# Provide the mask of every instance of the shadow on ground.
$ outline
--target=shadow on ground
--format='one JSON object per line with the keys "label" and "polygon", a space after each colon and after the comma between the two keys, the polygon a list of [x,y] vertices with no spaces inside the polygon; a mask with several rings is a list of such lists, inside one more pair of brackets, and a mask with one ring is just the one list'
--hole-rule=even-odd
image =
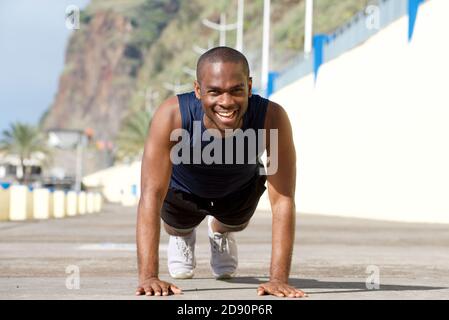
{"label": "shadow on ground", "polygon": [[[380,285],[380,289],[368,289],[365,282],[352,282],[330,281],[321,281],[313,279],[309,279],[289,278],[289,284],[302,290],[313,289],[339,289],[334,291],[321,291],[316,293],[322,294],[327,293],[340,293],[382,291],[410,291],[433,290],[449,289],[446,287],[421,286],[411,285],[410,286],[404,285],[396,285],[392,284],[388,285]],[[221,282],[229,284],[250,284],[255,286],[245,287],[227,287],[219,288],[221,287],[184,290],[182,291],[200,291],[223,290],[257,289],[258,285],[268,281],[268,279],[264,279],[252,277],[237,277],[227,280],[218,280],[218,283]],[[205,280],[214,278],[200,278]]]}

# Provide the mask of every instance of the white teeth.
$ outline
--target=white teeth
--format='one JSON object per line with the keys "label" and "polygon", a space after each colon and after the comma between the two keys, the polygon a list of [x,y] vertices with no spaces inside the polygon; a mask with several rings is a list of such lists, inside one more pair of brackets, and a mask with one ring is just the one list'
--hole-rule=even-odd
{"label": "white teeth", "polygon": [[224,117],[231,117],[233,115],[235,111],[230,111],[232,112],[217,112],[218,115]]}

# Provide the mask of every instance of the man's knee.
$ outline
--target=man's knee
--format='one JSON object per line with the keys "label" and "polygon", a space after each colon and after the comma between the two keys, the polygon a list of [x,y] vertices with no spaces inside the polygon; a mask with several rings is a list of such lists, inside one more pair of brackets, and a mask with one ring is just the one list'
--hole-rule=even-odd
{"label": "man's knee", "polygon": [[228,232],[238,232],[243,230],[249,225],[249,221],[246,222],[242,224],[236,225],[231,225],[220,222],[219,220],[215,218],[214,220],[214,224],[215,230],[221,233]]}
{"label": "man's knee", "polygon": [[186,236],[192,233],[192,232],[195,228],[195,227],[184,229],[175,228],[165,223],[163,223],[165,231],[170,235],[175,236]]}

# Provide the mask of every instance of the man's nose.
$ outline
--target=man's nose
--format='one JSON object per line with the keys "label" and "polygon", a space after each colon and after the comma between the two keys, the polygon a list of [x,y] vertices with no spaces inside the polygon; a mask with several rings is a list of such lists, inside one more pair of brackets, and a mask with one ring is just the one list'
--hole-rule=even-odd
{"label": "man's nose", "polygon": [[231,107],[235,105],[234,100],[232,96],[232,95],[227,92],[225,92],[221,95],[220,99],[219,104],[224,107]]}

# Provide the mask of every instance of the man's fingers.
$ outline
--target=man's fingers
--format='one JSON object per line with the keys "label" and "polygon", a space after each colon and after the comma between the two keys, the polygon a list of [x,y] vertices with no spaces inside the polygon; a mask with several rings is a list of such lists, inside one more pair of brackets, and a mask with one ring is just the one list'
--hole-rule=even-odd
{"label": "man's fingers", "polygon": [[285,295],[281,288],[277,287],[273,287],[267,286],[269,287],[259,287],[257,291],[258,295],[270,294],[279,297],[284,297]]}
{"label": "man's fingers", "polygon": [[273,296],[280,297],[299,298],[303,297],[307,297],[307,294],[306,294],[302,291],[294,287],[287,284],[267,283],[265,284],[261,284],[257,289],[257,294],[260,296],[266,294],[275,295]]}
{"label": "man's fingers", "polygon": [[153,281],[155,282],[150,282],[144,283],[144,284],[137,287],[136,291],[136,295],[140,295],[145,294],[148,296],[153,296],[151,295],[160,296],[168,296],[172,294],[179,294],[183,291],[176,286],[170,283],[162,281]]}
{"label": "man's fingers", "polygon": [[145,293],[145,291],[142,287],[138,287],[136,290],[136,295],[141,295]]}
{"label": "man's fingers", "polygon": [[279,297],[283,297],[285,296],[281,288],[280,288],[276,286],[277,287],[268,287],[266,290],[266,292],[272,295]]}
{"label": "man's fingers", "polygon": [[161,283],[160,285],[161,289],[161,292],[163,296],[168,296],[169,294],[169,284],[165,283]]}
{"label": "man's fingers", "polygon": [[182,290],[176,286],[172,284],[170,286],[170,290],[175,294],[181,294],[182,292]]}
{"label": "man's fingers", "polygon": [[294,288],[292,289],[294,289],[294,293],[295,297],[307,297],[307,294],[301,290]]}
{"label": "man's fingers", "polygon": [[152,284],[151,287],[153,289],[155,297],[156,296],[160,296],[162,293],[161,287],[157,284]]}
{"label": "man's fingers", "polygon": [[308,295],[304,292],[300,290],[296,290],[296,294],[300,296],[298,297],[308,297]]}
{"label": "man's fingers", "polygon": [[153,295],[153,291],[151,287],[150,286],[146,286],[145,288],[144,286],[145,295],[149,296]]}
{"label": "man's fingers", "polygon": [[285,296],[284,293],[278,290],[276,290],[274,294],[275,296],[280,297],[284,297]]}
{"label": "man's fingers", "polygon": [[261,295],[271,294],[270,290],[268,290],[270,289],[263,286],[259,286],[257,290],[258,295],[262,296]]}
{"label": "man's fingers", "polygon": [[281,292],[285,295],[284,296],[288,297],[290,292],[289,291],[288,287],[281,286],[279,290]]}
{"label": "man's fingers", "polygon": [[280,297],[284,297],[286,295],[282,287],[281,286],[277,286],[273,288],[270,293],[274,294],[276,296]]}
{"label": "man's fingers", "polygon": [[285,293],[287,297],[291,297],[291,298],[295,297],[295,291],[293,289],[287,288],[289,289],[284,290],[284,294]]}
{"label": "man's fingers", "polygon": [[293,288],[289,288],[288,293],[289,293],[288,296],[290,297],[294,297],[292,298],[296,297],[296,293],[297,293],[295,289]]}
{"label": "man's fingers", "polygon": [[295,298],[307,297],[307,296],[303,291],[296,289],[293,287],[287,287],[289,288],[285,288],[281,291],[283,292],[285,296]]}

